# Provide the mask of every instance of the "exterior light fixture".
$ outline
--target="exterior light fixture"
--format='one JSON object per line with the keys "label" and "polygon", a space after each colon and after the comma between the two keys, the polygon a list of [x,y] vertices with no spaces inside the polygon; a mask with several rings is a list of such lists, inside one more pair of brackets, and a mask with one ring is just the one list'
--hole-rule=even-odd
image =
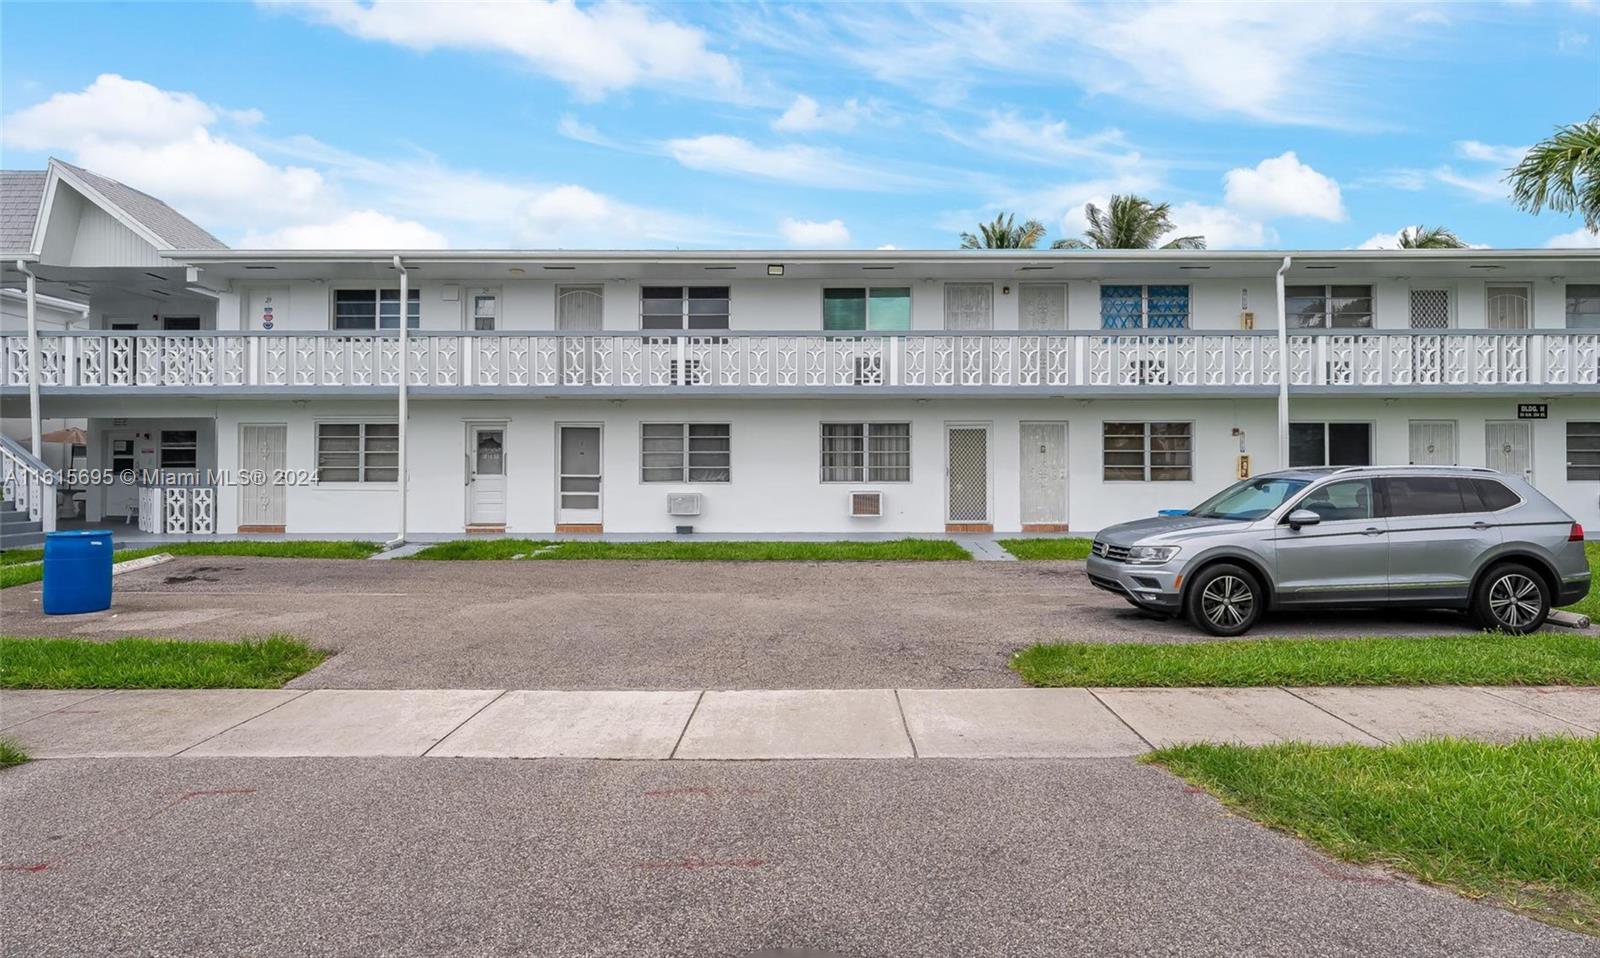
{"label": "exterior light fixture", "polygon": [[766,270],[768,276],[779,277],[784,276],[785,268],[783,264],[768,264]]}

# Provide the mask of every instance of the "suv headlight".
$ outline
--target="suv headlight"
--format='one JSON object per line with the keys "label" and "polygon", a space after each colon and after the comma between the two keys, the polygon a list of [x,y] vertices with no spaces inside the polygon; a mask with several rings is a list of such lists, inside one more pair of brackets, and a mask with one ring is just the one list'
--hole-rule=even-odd
{"label": "suv headlight", "polygon": [[1150,565],[1163,564],[1174,558],[1181,550],[1181,546],[1171,545],[1163,546],[1135,546],[1130,548],[1126,562],[1130,564],[1146,564]]}

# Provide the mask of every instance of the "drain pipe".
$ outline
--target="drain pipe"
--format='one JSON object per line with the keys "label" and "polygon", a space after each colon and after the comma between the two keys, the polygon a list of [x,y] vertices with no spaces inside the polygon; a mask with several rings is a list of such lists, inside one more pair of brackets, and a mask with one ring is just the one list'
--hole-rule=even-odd
{"label": "drain pipe", "polygon": [[1290,422],[1289,397],[1289,357],[1286,312],[1285,273],[1291,267],[1292,257],[1286,254],[1276,273],[1277,330],[1279,359],[1277,412],[1278,424],[1278,469],[1289,468],[1290,450],[1289,442]]}
{"label": "drain pipe", "polygon": [[39,345],[36,310],[36,276],[22,259],[18,259],[15,266],[27,277],[25,290],[28,386],[30,417],[31,454],[37,460],[42,460],[41,417],[39,387]]}
{"label": "drain pipe", "polygon": [[393,258],[393,267],[399,272],[399,378],[398,401],[398,446],[397,450],[399,505],[397,537],[385,544],[389,548],[396,548],[405,544],[407,528],[408,473],[407,444],[409,367],[409,278],[400,256],[396,254]]}

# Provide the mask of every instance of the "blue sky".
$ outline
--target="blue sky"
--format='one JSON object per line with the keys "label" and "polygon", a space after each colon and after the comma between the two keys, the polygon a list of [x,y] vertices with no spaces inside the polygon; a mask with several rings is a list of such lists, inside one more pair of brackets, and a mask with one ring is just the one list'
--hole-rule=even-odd
{"label": "blue sky", "polygon": [[1574,217],[1523,214],[1508,203],[1500,176],[1529,143],[1600,108],[1600,6],[1587,2],[1320,4],[979,4],[301,3],[7,3],[0,7],[0,136],[6,168],[38,168],[54,154],[163,197],[233,245],[398,247],[954,247],[959,231],[1004,209],[1043,220],[1053,239],[1083,230],[1082,206],[1130,190],[1172,204],[1181,231],[1205,233],[1215,248],[1342,248],[1384,243],[1407,224],[1446,224],[1471,243],[1499,247],[1597,244]]}

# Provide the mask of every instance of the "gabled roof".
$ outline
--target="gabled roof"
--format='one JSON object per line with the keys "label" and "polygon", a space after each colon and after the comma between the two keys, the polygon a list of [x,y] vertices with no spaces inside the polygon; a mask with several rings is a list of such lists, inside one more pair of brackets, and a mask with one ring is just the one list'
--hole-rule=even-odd
{"label": "gabled roof", "polygon": [[0,171],[0,251],[26,251],[31,249],[35,224],[48,176],[46,171],[9,171]]}
{"label": "gabled roof", "polygon": [[38,230],[38,219],[45,205],[45,195],[52,174],[86,196],[91,202],[109,207],[106,211],[144,235],[159,249],[227,250],[226,244],[157,198],[87,169],[52,158],[49,169],[42,171],[5,171],[0,174],[0,250],[7,252],[25,252],[33,250]]}

